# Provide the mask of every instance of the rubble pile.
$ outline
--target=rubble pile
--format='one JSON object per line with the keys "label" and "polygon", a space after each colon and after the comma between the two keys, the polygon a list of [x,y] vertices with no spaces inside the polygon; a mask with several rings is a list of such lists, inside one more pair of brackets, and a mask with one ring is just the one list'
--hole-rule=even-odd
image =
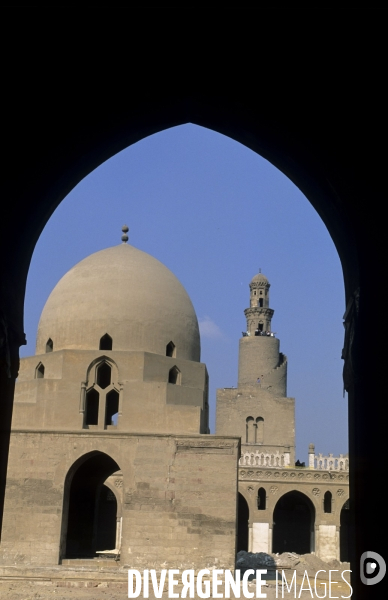
{"label": "rubble pile", "polygon": [[[281,571],[295,570],[298,577],[303,577],[306,571],[309,578],[314,578],[318,572],[318,579],[329,580],[329,570],[338,571],[338,576],[334,572],[331,577],[335,580],[340,578],[340,573],[350,569],[349,563],[342,563],[337,560],[333,560],[326,562],[321,559],[314,554],[299,555],[291,552],[285,552],[281,554],[269,554],[262,552],[256,553],[241,551],[237,554],[236,563],[236,569],[241,570],[241,576],[249,569],[266,569],[268,572],[268,579],[273,579],[276,570]],[[250,580],[254,579],[254,575],[250,575],[248,579]],[[349,578],[349,574],[347,574],[347,579]]]}
{"label": "rubble pile", "polygon": [[[350,569],[350,564],[346,562],[341,562],[337,560],[333,560],[326,562],[321,559],[314,554],[297,555],[296,553],[285,552],[281,554],[272,555],[278,570],[285,569],[291,569],[296,571],[297,575],[303,577],[306,570],[308,575],[308,576],[314,578],[319,570],[318,579],[329,579],[329,570],[337,570],[339,573]],[[331,575],[333,580],[337,577],[335,573]]]}

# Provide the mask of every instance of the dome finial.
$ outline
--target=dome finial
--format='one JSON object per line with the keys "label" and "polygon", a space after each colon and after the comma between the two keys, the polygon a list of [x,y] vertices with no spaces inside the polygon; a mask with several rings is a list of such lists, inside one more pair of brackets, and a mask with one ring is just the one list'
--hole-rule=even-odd
{"label": "dome finial", "polygon": [[261,275],[261,268],[259,268],[259,272]]}
{"label": "dome finial", "polygon": [[128,234],[129,229],[127,225],[124,225],[122,228],[122,230],[123,234],[121,238],[123,244],[128,242],[128,237],[127,232]]}

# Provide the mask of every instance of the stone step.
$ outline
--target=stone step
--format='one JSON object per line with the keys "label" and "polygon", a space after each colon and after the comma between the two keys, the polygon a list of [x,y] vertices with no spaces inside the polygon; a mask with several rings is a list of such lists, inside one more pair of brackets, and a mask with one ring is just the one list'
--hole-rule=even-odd
{"label": "stone step", "polygon": [[119,561],[117,561],[112,558],[92,558],[88,559],[87,558],[83,559],[62,559],[61,566],[64,567],[73,567],[75,568],[80,567],[101,568],[114,569],[118,569],[120,565]]}
{"label": "stone step", "polygon": [[21,566],[0,566],[0,580],[24,580],[32,582],[56,582],[57,586],[76,587],[91,587],[106,583],[121,583],[126,584],[128,576],[128,569],[120,568],[115,562],[115,567],[108,566],[104,563],[110,562],[105,560],[95,560],[92,566],[86,565],[61,565],[45,567]]}

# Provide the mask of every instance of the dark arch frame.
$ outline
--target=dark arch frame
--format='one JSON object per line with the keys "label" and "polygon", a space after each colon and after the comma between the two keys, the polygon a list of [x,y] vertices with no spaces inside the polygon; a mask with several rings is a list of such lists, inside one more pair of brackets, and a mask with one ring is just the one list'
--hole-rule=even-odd
{"label": "dark arch frame", "polygon": [[[368,494],[379,474],[374,458],[383,446],[385,435],[382,416],[385,387],[378,362],[368,348],[378,347],[385,324],[384,289],[385,224],[380,218],[380,200],[386,195],[385,164],[375,132],[384,140],[386,126],[385,101],[381,80],[384,63],[382,20],[373,22],[373,42],[367,46],[360,43],[359,28],[337,28],[330,20],[331,42],[328,47],[326,30],[321,40],[314,24],[314,39],[308,39],[309,54],[314,59],[314,70],[306,60],[305,30],[301,32],[302,50],[294,41],[300,39],[294,31],[278,40],[287,50],[280,61],[272,64],[267,48],[256,44],[256,31],[244,36],[244,46],[233,45],[233,55],[229,56],[230,37],[215,44],[213,30],[211,48],[217,48],[217,60],[210,51],[203,60],[192,40],[175,40],[176,30],[159,40],[160,27],[147,27],[146,40],[159,51],[141,73],[132,72],[132,94],[121,93],[122,70],[116,49],[106,59],[116,71],[113,94],[108,80],[113,70],[101,73],[99,58],[91,55],[86,70],[75,45],[73,58],[67,51],[65,62],[61,61],[61,46],[50,40],[51,53],[57,56],[57,70],[48,77],[45,64],[40,59],[40,48],[17,21],[14,35],[27,49],[25,62],[5,75],[8,93],[4,100],[3,146],[9,150],[3,157],[2,196],[11,200],[0,226],[0,250],[3,257],[0,285],[1,361],[0,378],[2,435],[0,441],[0,518],[2,514],[14,386],[18,368],[18,347],[24,343],[23,322],[24,291],[31,255],[42,229],[57,205],[78,182],[101,163],[126,146],[167,127],[192,122],[228,135],[268,159],[298,186],[320,214],[338,250],[343,267],[346,301],[348,306],[345,381],[349,393],[350,427],[350,484],[352,523],[362,523],[362,527],[353,527],[352,556],[353,584],[360,598],[366,597],[358,576],[359,558],[366,547],[384,554],[385,542],[381,528],[376,527],[375,518],[386,510],[382,496],[376,498],[373,515],[369,509]],[[24,87],[34,73],[35,96],[27,99]],[[178,46],[187,68],[183,71],[172,59]],[[378,585],[368,587],[369,598],[379,597]],[[253,77],[260,63],[260,94]],[[381,327],[370,328],[370,314]],[[365,13],[359,23],[361,30],[367,27]],[[51,98],[52,110],[46,111],[46,98]],[[369,397],[377,398],[371,412]],[[175,50],[170,55],[169,38]],[[363,88],[371,90],[369,94],[359,93]]]}

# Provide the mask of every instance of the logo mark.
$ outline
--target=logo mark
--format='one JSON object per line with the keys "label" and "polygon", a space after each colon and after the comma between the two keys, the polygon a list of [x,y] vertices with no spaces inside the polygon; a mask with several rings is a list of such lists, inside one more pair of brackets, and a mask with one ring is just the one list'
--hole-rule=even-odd
{"label": "logo mark", "polygon": [[360,561],[360,577],[362,582],[366,585],[374,585],[380,582],[384,577],[386,573],[386,565],[385,561],[382,556],[375,552],[367,551],[362,554]]}

